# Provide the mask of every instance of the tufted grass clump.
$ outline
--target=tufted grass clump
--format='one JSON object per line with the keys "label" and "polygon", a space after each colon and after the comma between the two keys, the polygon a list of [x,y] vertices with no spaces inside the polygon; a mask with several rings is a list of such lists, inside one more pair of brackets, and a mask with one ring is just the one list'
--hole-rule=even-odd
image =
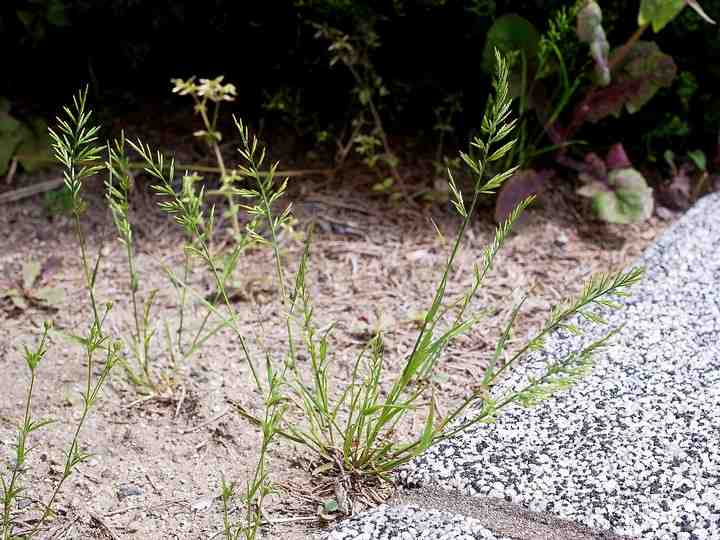
{"label": "tufted grass clump", "polygon": [[[562,326],[578,332],[568,321],[578,314],[600,325],[605,322],[591,310],[595,307],[618,308],[608,297],[618,295],[641,278],[642,270],[594,277],[579,296],[554,309],[541,329],[509,359],[504,361],[506,345],[523,302],[514,307],[480,387],[444,416],[438,414],[432,383],[432,375],[446,347],[454,338],[475,328],[481,323],[485,313],[470,313],[471,302],[483,283],[516,220],[533,199],[525,199],[496,230],[494,240],[475,267],[473,284],[454,302],[447,303],[446,292],[452,268],[480,197],[495,192],[516,170],[516,166],[488,177],[488,164],[502,159],[516,142],[511,136],[516,123],[511,118],[507,63],[498,53],[494,92],[482,122],[482,135],[472,141],[475,156],[462,153],[461,158],[475,177],[472,196],[467,204],[449,172],[449,184],[453,204],[462,220],[429,308],[425,314],[412,350],[401,362],[401,372],[391,375],[380,333],[370,340],[353,362],[349,380],[339,382],[331,376],[331,355],[332,327],[322,331],[316,326],[313,302],[306,284],[307,269],[310,262],[310,244],[308,240],[290,293],[284,287],[281,259],[276,255],[278,291],[287,309],[287,355],[276,364],[284,379],[279,396],[290,409],[276,431],[281,437],[310,449],[342,475],[388,478],[389,472],[412,459],[434,443],[474,424],[490,421],[506,407],[514,403],[526,406],[532,405],[569,386],[592,367],[592,355],[612,334],[546,366],[546,372],[522,388],[503,395],[493,395],[492,390],[507,370],[513,367],[529,352],[542,347],[545,336]],[[407,441],[397,437],[397,426],[405,416],[422,408],[426,410],[424,427]],[[265,421],[243,404],[236,404],[239,413],[256,426],[264,427]],[[310,362],[310,374],[303,373],[298,364],[298,338]],[[268,207],[263,207],[263,214],[272,230],[274,219]],[[383,388],[382,381],[391,378],[389,389]],[[248,155],[248,146],[241,153]]]}
{"label": "tufted grass clump", "polygon": [[[250,185],[233,193],[247,203],[240,205],[255,219],[264,220],[268,234],[261,237],[252,229],[247,232],[258,242],[268,244],[273,251],[276,289],[284,310],[281,320],[286,333],[286,352],[280,357],[253,358],[246,343],[253,337],[239,325],[237,314],[224,289],[224,269],[212,261],[207,236],[200,225],[213,217],[213,208],[206,215],[202,189],[192,196],[173,190],[174,162],[138,143],[133,145],[146,162],[146,170],[158,180],[155,189],[165,199],[160,205],[178,221],[195,242],[193,252],[205,264],[224,303],[224,311],[208,303],[208,308],[225,320],[237,339],[259,394],[265,397],[258,414],[251,404],[235,403],[240,415],[262,430],[265,441],[278,436],[309,449],[342,476],[385,478],[393,469],[416,456],[433,443],[476,423],[490,421],[510,404],[532,405],[571,385],[592,366],[592,353],[603,345],[608,336],[546,366],[546,372],[523,387],[506,395],[493,395],[492,390],[503,375],[531,351],[540,348],[546,335],[561,327],[579,331],[567,321],[579,314],[598,324],[605,322],[593,312],[594,307],[618,308],[609,298],[621,294],[641,278],[641,270],[594,277],[578,297],[553,310],[540,330],[508,360],[504,361],[506,345],[523,302],[514,308],[480,387],[443,417],[438,414],[431,379],[444,350],[453,339],[477,327],[485,314],[470,312],[471,304],[518,217],[533,200],[525,199],[497,229],[494,240],[475,267],[473,284],[455,302],[448,302],[445,294],[453,265],[481,195],[494,193],[516,170],[516,166],[490,176],[487,165],[503,158],[516,142],[511,136],[516,124],[511,118],[507,62],[498,54],[494,93],[483,118],[481,135],[472,141],[473,155],[462,153],[461,158],[475,178],[471,200],[466,202],[450,174],[449,184],[454,206],[462,220],[431,303],[423,319],[412,351],[402,361],[400,373],[391,375],[380,334],[373,337],[355,359],[348,380],[338,380],[332,376],[332,328],[320,330],[315,322],[315,308],[306,282],[311,258],[311,236],[308,232],[305,249],[292,280],[280,254],[279,231],[290,220],[290,205],[276,213],[275,209],[286,190],[287,180],[276,179],[277,162],[264,171],[266,151],[240,120],[235,120],[242,143],[239,152],[245,163],[237,171]],[[400,440],[396,434],[399,423],[407,414],[425,408],[424,429],[409,440]],[[302,369],[298,360],[301,354],[310,359],[309,373]],[[391,378],[390,388],[383,388],[382,381]]]}
{"label": "tufted grass clump", "polygon": [[[131,329],[120,337],[124,344],[125,353],[120,356],[120,364],[129,382],[140,392],[155,394],[175,386],[174,371],[179,365],[184,364],[211,338],[225,327],[224,322],[216,323],[211,320],[212,311],[206,310],[191,334],[188,328],[188,297],[186,288],[173,281],[169,281],[177,295],[177,325],[172,327],[166,320],[162,326],[155,323],[154,309],[158,290],[152,289],[145,295],[141,294],[142,277],[136,268],[135,257],[134,229],[130,213],[130,201],[134,183],[131,163],[128,156],[128,146],[142,150],[139,146],[126,140],[124,132],[118,138],[106,144],[106,155],[104,166],[107,177],[105,183],[105,196],[118,236],[118,240],[125,250],[126,258],[125,277],[130,297],[131,313]],[[192,258],[189,254],[193,240],[186,235],[181,280],[187,281],[192,271]],[[155,364],[158,356],[155,345],[160,337],[164,338],[164,351],[169,360],[170,370],[160,371]],[[198,179],[192,175],[186,175],[183,186],[183,192],[188,192],[191,184]],[[213,236],[210,223],[208,236]]]}

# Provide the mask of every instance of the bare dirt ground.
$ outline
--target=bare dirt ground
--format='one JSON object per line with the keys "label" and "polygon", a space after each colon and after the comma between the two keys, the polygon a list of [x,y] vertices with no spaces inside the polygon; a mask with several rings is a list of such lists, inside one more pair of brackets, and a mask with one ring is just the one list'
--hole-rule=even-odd
{"label": "bare dirt ground", "polygon": [[[228,401],[257,405],[258,399],[236,341],[227,332],[215,336],[200,353],[178,366],[163,394],[149,397],[138,394],[118,368],[81,436],[83,449],[94,454],[67,482],[43,538],[176,539],[221,538],[222,520],[219,487],[222,478],[243,484],[253,469],[260,438],[258,432],[237,416]],[[300,231],[312,219],[317,225],[309,277],[320,325],[338,321],[332,342],[339,374],[374,330],[383,329],[389,366],[396,372],[415,337],[417,316],[430,304],[458,220],[442,206],[397,205],[347,180],[335,184],[296,179],[291,192]],[[48,216],[39,196],[0,207],[0,289],[13,285],[20,277],[22,263],[30,257],[45,264],[41,282],[64,288],[67,297],[57,310],[19,309],[0,299],[0,450],[4,462],[11,456],[16,424],[21,418],[28,376],[18,347],[37,338],[44,320],[53,319],[55,327],[47,357],[41,366],[34,404],[35,415],[59,420],[34,438],[23,504],[47,498],[62,469],[63,454],[80,411],[79,391],[86,375],[81,350],[63,335],[84,332],[88,324],[87,301],[70,220]],[[481,376],[484,359],[492,350],[513,301],[524,290],[532,293],[519,320],[514,339],[521,340],[542,321],[552,304],[577,291],[592,273],[628,265],[674,218],[668,215],[633,226],[610,226],[591,221],[576,199],[560,188],[528,212],[525,221],[509,239],[477,301],[482,306],[497,306],[485,323],[449,346],[436,378],[443,409],[467,393]],[[307,538],[324,525],[318,518],[317,505],[333,496],[333,480],[311,478],[309,454],[281,442],[271,450],[271,474],[279,489],[266,508],[268,524],[262,536],[291,539]],[[160,268],[180,266],[182,238],[177,226],[157,210],[155,197],[142,187],[137,193],[132,215],[135,222],[141,294],[160,290],[153,322],[176,321],[175,296]],[[86,222],[91,254],[103,249],[104,259],[98,277],[98,298],[115,303],[108,328],[128,333],[130,314],[124,251],[117,241],[99,192],[92,190]],[[242,259],[239,275],[243,289],[235,302],[250,336],[260,336],[260,346],[274,353],[283,351],[283,328],[276,320],[270,252],[256,249]],[[489,211],[482,211],[467,234],[449,292],[454,297],[472,279],[472,266],[494,234]],[[302,249],[302,241],[288,236],[283,240],[284,256],[294,271]],[[157,340],[155,373],[169,373],[168,359]],[[211,282],[199,269],[190,282],[205,291]],[[364,494],[356,499],[356,509],[378,502]],[[19,508],[18,522],[31,524],[34,514]],[[411,420],[402,429],[418,431],[420,425]]]}

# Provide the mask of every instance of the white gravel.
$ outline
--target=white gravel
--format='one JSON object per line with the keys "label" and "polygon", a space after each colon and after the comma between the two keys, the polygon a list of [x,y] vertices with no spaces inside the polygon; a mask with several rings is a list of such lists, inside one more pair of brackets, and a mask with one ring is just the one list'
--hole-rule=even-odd
{"label": "white gravel", "polygon": [[492,532],[482,526],[478,520],[435,510],[425,510],[413,505],[399,506],[381,505],[373,510],[345,520],[338,528],[324,537],[327,540],[413,540],[417,539],[436,540],[505,540],[495,536]]}
{"label": "white gravel", "polygon": [[[475,427],[449,441],[438,444],[400,471],[398,478],[405,487],[434,486],[478,496],[501,497],[531,510],[544,511],[595,528],[645,539],[720,540],[720,194],[706,196],[645,253],[638,264],[648,267],[643,284],[634,287],[624,309],[609,315],[611,326],[625,325],[606,352],[599,354],[595,370],[574,387],[533,409],[506,409],[495,424]],[[549,340],[545,351],[532,357],[506,381],[508,385],[518,385],[550,357],[576,350],[603,331],[589,328],[587,336],[580,338],[559,332]]]}

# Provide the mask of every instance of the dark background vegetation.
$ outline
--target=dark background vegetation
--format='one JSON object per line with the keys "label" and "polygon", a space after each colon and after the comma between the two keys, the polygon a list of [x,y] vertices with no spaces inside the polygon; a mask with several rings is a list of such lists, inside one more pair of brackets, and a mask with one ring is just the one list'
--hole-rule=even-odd
{"label": "dark background vegetation", "polygon": [[[569,0],[271,0],[263,1],[211,0],[180,2],[173,0],[7,0],[0,3],[0,45],[3,61],[0,95],[10,100],[13,115],[20,117],[37,113],[51,117],[81,84],[89,83],[92,101],[105,116],[119,116],[152,107],[156,119],[188,104],[170,94],[171,77],[213,77],[220,74],[238,86],[238,100],[231,107],[252,122],[294,131],[311,146],[316,130],[339,130],[348,118],[353,80],[342,66],[330,67],[326,43],[315,38],[312,23],[327,23],[348,32],[369,21],[374,21],[381,43],[371,59],[391,94],[384,101],[385,128],[392,135],[422,139],[430,134],[434,121],[433,111],[449,93],[460,93],[463,112],[456,119],[454,144],[462,147],[468,133],[477,128],[488,89],[489,78],[480,67],[486,32],[496,17],[511,12],[522,14],[544,32],[551,12]],[[661,90],[650,105],[634,115],[608,119],[584,136],[600,146],[620,139],[635,159],[655,158],[671,146],[676,153],[699,147],[712,156],[720,118],[720,98],[715,91],[720,83],[720,43],[717,26],[706,24],[691,9],[687,9],[657,36],[647,35],[676,60],[679,76],[671,88]],[[610,46],[621,44],[637,27],[637,0],[609,0],[601,3]],[[285,116],[267,109],[269,98],[283,91],[294,97],[302,114],[294,127]],[[703,0],[702,5],[711,18],[720,19],[720,0]],[[688,91],[687,80],[696,82],[696,90]]]}

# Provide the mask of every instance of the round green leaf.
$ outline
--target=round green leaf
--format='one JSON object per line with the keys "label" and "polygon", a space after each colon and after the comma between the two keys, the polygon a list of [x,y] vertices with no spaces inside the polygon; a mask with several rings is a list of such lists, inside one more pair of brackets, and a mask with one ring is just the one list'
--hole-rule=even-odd
{"label": "round green leaf", "polygon": [[653,31],[658,32],[676,17],[686,4],[686,0],[641,0],[640,10],[638,17],[638,26],[652,25]]}
{"label": "round green leaf", "polygon": [[48,165],[51,154],[51,142],[49,137],[47,124],[42,118],[33,118],[27,126],[23,126],[22,133],[23,137],[21,143],[17,149],[18,161],[26,171],[32,172]]}
{"label": "round green leaf", "polygon": [[495,61],[495,49],[498,49],[505,57],[511,53],[520,51],[524,52],[528,60],[535,58],[537,54],[540,40],[540,34],[532,23],[526,19],[516,14],[508,14],[500,17],[496,20],[488,32],[483,54],[483,68],[489,72],[494,71]]}
{"label": "round green leaf", "polygon": [[637,170],[630,168],[614,170],[608,175],[610,190],[596,193],[592,198],[594,210],[601,219],[609,223],[624,224],[640,222],[649,218],[652,213],[653,205],[652,189],[648,187],[645,179]]}
{"label": "round green leaf", "polygon": [[701,150],[689,151],[687,156],[691,159],[698,170],[705,171],[707,170],[707,161],[705,153]]}

